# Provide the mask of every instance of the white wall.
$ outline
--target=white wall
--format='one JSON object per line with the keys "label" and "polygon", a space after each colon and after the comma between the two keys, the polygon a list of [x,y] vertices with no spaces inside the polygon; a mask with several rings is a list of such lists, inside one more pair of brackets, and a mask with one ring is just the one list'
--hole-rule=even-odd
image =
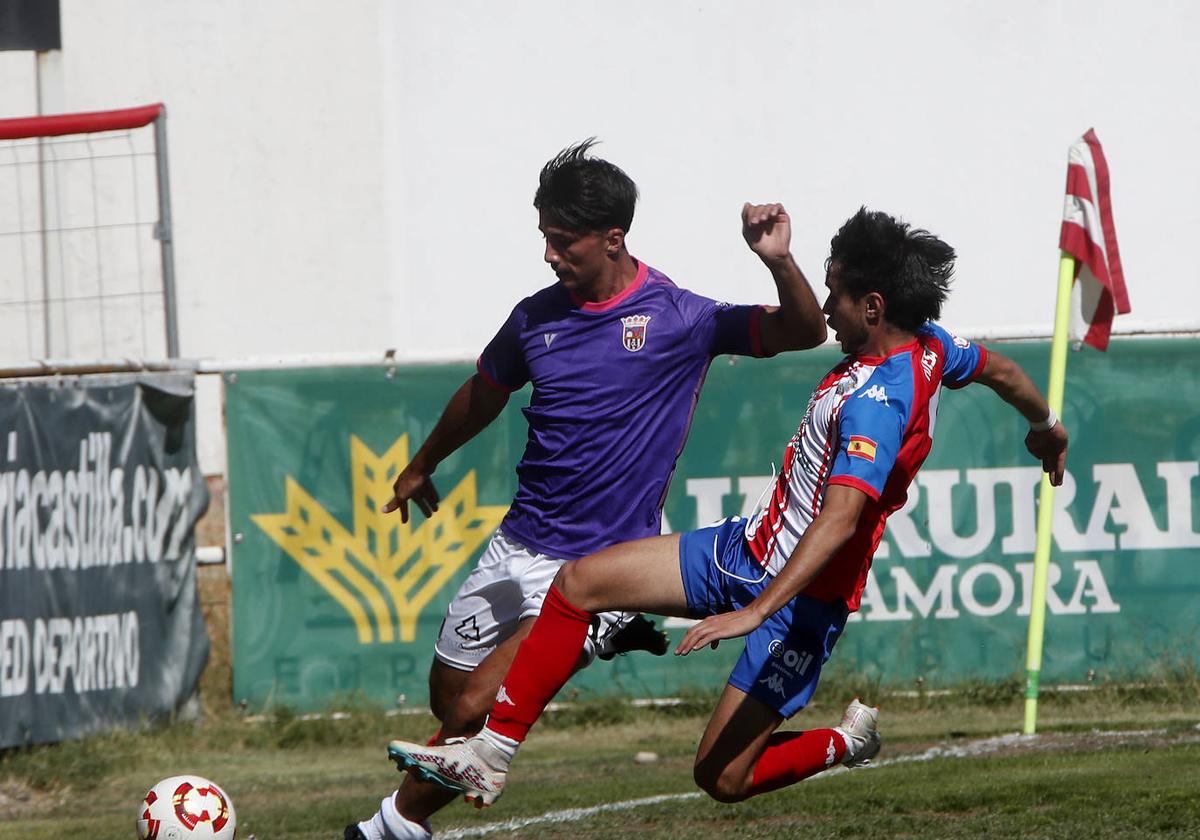
{"label": "white wall", "polygon": [[[381,48],[376,4],[350,3],[347,15],[334,19],[329,3],[154,0],[62,0],[63,46],[58,68],[45,80],[47,112],[95,110],[158,102],[167,104],[182,354],[192,356],[349,350],[384,343],[390,324],[364,330],[362,324],[395,307],[386,261],[385,193],[379,188],[384,155]],[[31,53],[7,53],[0,65],[0,106],[6,115],[26,115],[35,99],[19,71],[34,61]]]}
{"label": "white wall", "polygon": [[[1187,243],[1200,224],[1199,108],[1200,4],[1104,2],[713,2],[706,0],[499,3],[477,0],[434,3],[357,0],[341,3],[219,0],[62,0],[64,50],[45,94],[50,111],[90,110],[159,101],[168,103],[182,351],[187,357],[226,357],[398,349],[473,357],[519,297],[549,282],[531,201],[540,165],[564,145],[590,135],[638,182],[643,198],[629,240],[632,252],[699,292],[736,301],[771,300],[771,283],[739,240],[738,213],[742,200],[782,200],[794,215],[796,254],[817,283],[830,235],[861,203],[896,213],[943,236],[960,251],[958,283],[943,320],[965,327],[1050,325],[1067,144],[1093,125],[1104,143],[1113,173],[1113,199],[1135,321],[1198,321],[1197,271]],[[25,115],[34,109],[30,53],[0,54],[0,115]],[[219,444],[206,444],[206,463],[220,469]]]}
{"label": "white wall", "polygon": [[[816,274],[832,232],[861,202],[895,212],[946,237],[960,252],[959,284],[944,316],[970,326],[1050,323],[1067,144],[1095,125],[1113,168],[1115,213],[1137,319],[1180,319],[1180,296],[1200,301],[1177,250],[1200,222],[1200,207],[1189,198],[1200,185],[1200,169],[1186,152],[1200,142],[1200,110],[1190,105],[1200,90],[1200,5],[1157,3],[1152,13],[1128,3],[603,3],[559,4],[450,4],[464,10],[455,21],[439,4],[411,4],[394,23],[403,58],[397,93],[400,112],[420,119],[399,131],[400,160],[390,179],[403,235],[401,289],[415,277],[437,279],[414,303],[408,334],[421,343],[437,343],[440,329],[425,314],[455,312],[470,347],[482,341],[515,296],[550,277],[538,264],[539,246],[529,202],[539,164],[565,142],[595,133],[606,141],[601,150],[632,173],[644,195],[630,241],[635,252],[699,291],[743,301],[768,297],[771,289],[738,238],[737,211],[742,200],[783,199],[796,218],[798,256]],[[470,311],[458,304],[464,289],[473,290]]]}

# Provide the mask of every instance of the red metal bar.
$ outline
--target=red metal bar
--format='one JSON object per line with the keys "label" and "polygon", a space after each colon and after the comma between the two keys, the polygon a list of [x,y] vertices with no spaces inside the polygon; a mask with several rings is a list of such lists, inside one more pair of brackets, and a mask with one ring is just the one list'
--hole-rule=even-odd
{"label": "red metal bar", "polygon": [[162,112],[164,106],[160,103],[133,108],[105,111],[5,119],[0,120],[0,140],[5,140],[129,129],[145,126],[157,118]]}

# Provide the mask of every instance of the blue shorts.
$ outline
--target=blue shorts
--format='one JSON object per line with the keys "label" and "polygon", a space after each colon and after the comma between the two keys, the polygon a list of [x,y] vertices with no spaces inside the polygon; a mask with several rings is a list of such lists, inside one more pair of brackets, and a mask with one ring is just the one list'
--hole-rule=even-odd
{"label": "blue shorts", "polygon": [[[822,668],[844,628],[848,612],[843,602],[826,603],[799,594],[747,636],[745,649],[732,670],[728,682],[788,718],[804,707],[812,697]],[[689,610],[698,618],[746,607],[772,580],[748,551],[743,534],[745,520],[736,517],[680,536],[680,567]]]}

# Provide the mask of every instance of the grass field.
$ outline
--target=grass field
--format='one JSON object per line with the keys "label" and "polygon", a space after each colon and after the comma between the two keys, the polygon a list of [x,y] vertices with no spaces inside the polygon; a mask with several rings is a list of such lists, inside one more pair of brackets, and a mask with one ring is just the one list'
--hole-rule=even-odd
{"label": "grass field", "polygon": [[[812,838],[855,837],[918,838],[1200,837],[1200,695],[1195,677],[1185,676],[1158,685],[1049,695],[1042,700],[1042,734],[1029,740],[1017,736],[1022,707],[1013,686],[967,690],[940,697],[882,696],[884,748],[876,767],[834,773],[734,806],[715,804],[697,793],[691,779],[691,760],[711,698],[703,697],[669,709],[635,709],[615,701],[578,706],[556,713],[535,731],[510,775],[510,789],[496,806],[481,813],[456,802],[434,822],[439,836],[582,838]],[[238,811],[240,838],[339,838],[345,822],[369,815],[400,778],[384,757],[384,744],[392,737],[421,738],[434,729],[432,718],[358,710],[341,719],[300,720],[283,711],[261,720],[243,720],[231,711],[188,724],[7,753],[0,761],[0,838],[130,838],[143,791],[160,778],[185,771],[212,777],[230,791]],[[796,718],[796,727],[835,723],[852,686],[823,685],[820,700]],[[660,760],[645,765],[632,762],[637,751],[654,751]]]}
{"label": "grass field", "polygon": [[[1104,684],[1087,691],[1044,694],[1037,738],[1018,737],[1023,707],[1018,683],[968,685],[948,695],[895,694],[836,675],[823,681],[815,702],[792,722],[793,728],[832,725],[856,692],[881,703],[884,748],[875,767],[825,774],[800,785],[734,806],[716,804],[697,792],[691,778],[692,755],[717,692],[669,708],[637,709],[618,701],[579,704],[549,715],[522,750],[504,798],[493,808],[480,812],[456,802],[434,819],[437,837],[542,838],[836,838],[1200,838],[1200,675],[1187,668],[1164,671],[1161,679],[1149,685]],[[383,750],[391,738],[424,739],[436,728],[429,715],[388,716],[377,710],[357,708],[340,719],[300,720],[283,708],[266,717],[247,719],[229,706],[228,576],[219,569],[201,571],[201,598],[214,647],[201,684],[205,710],[202,721],[0,754],[0,840],[131,839],[141,796],[158,779],[189,771],[220,782],[235,800],[241,840],[340,839],[344,824],[370,815],[399,779]],[[634,764],[633,755],[642,750],[659,754],[655,763]]]}

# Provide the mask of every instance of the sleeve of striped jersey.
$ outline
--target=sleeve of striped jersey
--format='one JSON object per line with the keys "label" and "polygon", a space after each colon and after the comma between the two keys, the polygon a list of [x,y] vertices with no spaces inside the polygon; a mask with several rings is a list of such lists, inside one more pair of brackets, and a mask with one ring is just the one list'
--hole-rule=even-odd
{"label": "sleeve of striped jersey", "polygon": [[987,352],[984,347],[957,336],[933,321],[927,323],[926,328],[941,344],[944,354],[942,381],[949,389],[960,388],[972,382],[983,369],[987,361]]}
{"label": "sleeve of striped jersey", "polygon": [[488,383],[499,390],[510,392],[518,390],[528,382],[529,375],[521,341],[521,327],[524,321],[523,314],[518,306],[512,312],[504,324],[485,348],[477,362],[477,370]]}
{"label": "sleeve of striped jersey", "polygon": [[860,399],[852,397],[843,407],[839,417],[838,447],[828,483],[856,487],[874,500],[878,500],[899,454],[905,421],[896,407],[871,399]]}

